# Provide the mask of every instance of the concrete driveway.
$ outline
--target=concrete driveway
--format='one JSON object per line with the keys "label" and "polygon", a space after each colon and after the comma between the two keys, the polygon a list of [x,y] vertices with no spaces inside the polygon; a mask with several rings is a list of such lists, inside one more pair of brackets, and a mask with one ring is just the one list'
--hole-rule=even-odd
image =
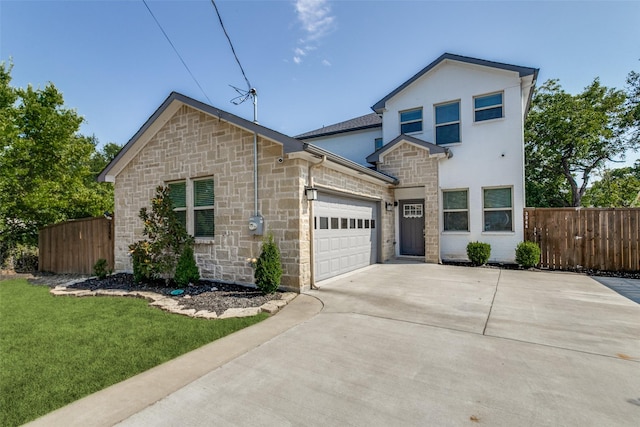
{"label": "concrete driveway", "polygon": [[295,425],[323,426],[344,425],[380,426],[405,425],[459,426],[463,425],[636,426],[640,417],[640,306],[583,275],[395,263],[378,265],[321,284],[321,290],[302,295],[277,316],[80,401],[38,420],[34,425],[118,425],[126,426]]}

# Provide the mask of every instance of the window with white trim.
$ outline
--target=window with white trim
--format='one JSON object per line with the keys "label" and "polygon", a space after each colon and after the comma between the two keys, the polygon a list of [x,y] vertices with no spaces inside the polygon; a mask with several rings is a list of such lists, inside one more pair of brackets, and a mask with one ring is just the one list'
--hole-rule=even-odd
{"label": "window with white trim", "polygon": [[214,179],[210,178],[187,179],[183,181],[171,182],[167,184],[170,190],[169,194],[174,210],[178,219],[185,227],[188,233],[197,238],[213,238],[215,234],[214,201]]}
{"label": "window with white trim", "polygon": [[407,134],[419,132],[423,131],[423,125],[422,121],[423,117],[423,113],[422,108],[415,108],[417,109],[408,110],[400,112],[400,132],[403,134]]}
{"label": "window with white trim", "polygon": [[483,203],[484,231],[490,231],[509,232],[513,231],[513,200],[511,187],[503,187],[499,188],[483,188]]}
{"label": "window with white trim", "polygon": [[449,190],[443,191],[443,217],[444,231],[469,231],[469,220],[468,197],[468,190],[464,189],[462,190]]}
{"label": "window with white trim", "polygon": [[435,108],[435,124],[436,144],[446,144],[461,142],[460,133],[460,101],[455,101],[444,104],[436,105]]}
{"label": "window with white trim", "polygon": [[500,92],[487,95],[474,97],[474,121],[477,122],[495,119],[503,117],[503,93]]}

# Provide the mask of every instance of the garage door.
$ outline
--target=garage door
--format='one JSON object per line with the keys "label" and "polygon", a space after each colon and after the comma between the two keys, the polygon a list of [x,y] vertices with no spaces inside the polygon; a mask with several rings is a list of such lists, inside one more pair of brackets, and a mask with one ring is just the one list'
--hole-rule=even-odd
{"label": "garage door", "polygon": [[318,200],[314,202],[314,243],[315,265],[315,280],[321,280],[367,266],[377,261],[377,203],[369,201],[319,194]]}

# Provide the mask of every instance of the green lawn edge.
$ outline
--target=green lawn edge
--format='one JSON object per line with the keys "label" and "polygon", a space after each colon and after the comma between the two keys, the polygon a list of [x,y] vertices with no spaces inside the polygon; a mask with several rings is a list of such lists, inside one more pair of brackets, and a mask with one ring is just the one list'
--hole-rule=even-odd
{"label": "green lawn edge", "polygon": [[31,285],[24,279],[0,280],[0,426],[14,426],[23,424],[90,394],[110,386],[234,332],[264,320],[269,315],[262,313],[254,317],[207,320],[171,314],[149,306],[146,301],[132,298],[102,297],[79,298],[51,296],[48,287]]}

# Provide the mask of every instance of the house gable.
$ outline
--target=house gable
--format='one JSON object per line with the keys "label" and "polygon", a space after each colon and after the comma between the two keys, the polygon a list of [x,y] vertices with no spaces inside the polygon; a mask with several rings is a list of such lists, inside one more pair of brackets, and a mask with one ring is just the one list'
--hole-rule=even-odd
{"label": "house gable", "polygon": [[[531,86],[535,83],[539,69],[529,67],[525,67],[502,63],[490,61],[447,53],[445,53],[439,57],[391,92],[371,107],[376,113],[381,114],[385,111],[387,101],[388,101],[404,90],[417,80],[424,76],[444,62],[451,61],[468,64],[508,71],[516,72],[520,78],[528,77],[531,82]],[[531,97],[533,91],[531,87],[527,98]]]}
{"label": "house gable", "polygon": [[180,108],[185,105],[202,112],[210,116],[229,123],[249,132],[255,133],[264,138],[282,145],[284,153],[294,152],[303,150],[303,143],[298,140],[232,114],[173,91],[169,96],[128,142],[109,165],[98,175],[98,182],[113,182],[118,174],[165,124],[177,113]]}
{"label": "house gable", "polygon": [[415,146],[418,148],[426,150],[430,157],[435,157],[444,158],[449,157],[450,151],[446,148],[403,134],[399,136],[367,157],[368,162],[375,165],[384,162],[384,156],[389,153],[399,148],[403,144],[410,144]]}

